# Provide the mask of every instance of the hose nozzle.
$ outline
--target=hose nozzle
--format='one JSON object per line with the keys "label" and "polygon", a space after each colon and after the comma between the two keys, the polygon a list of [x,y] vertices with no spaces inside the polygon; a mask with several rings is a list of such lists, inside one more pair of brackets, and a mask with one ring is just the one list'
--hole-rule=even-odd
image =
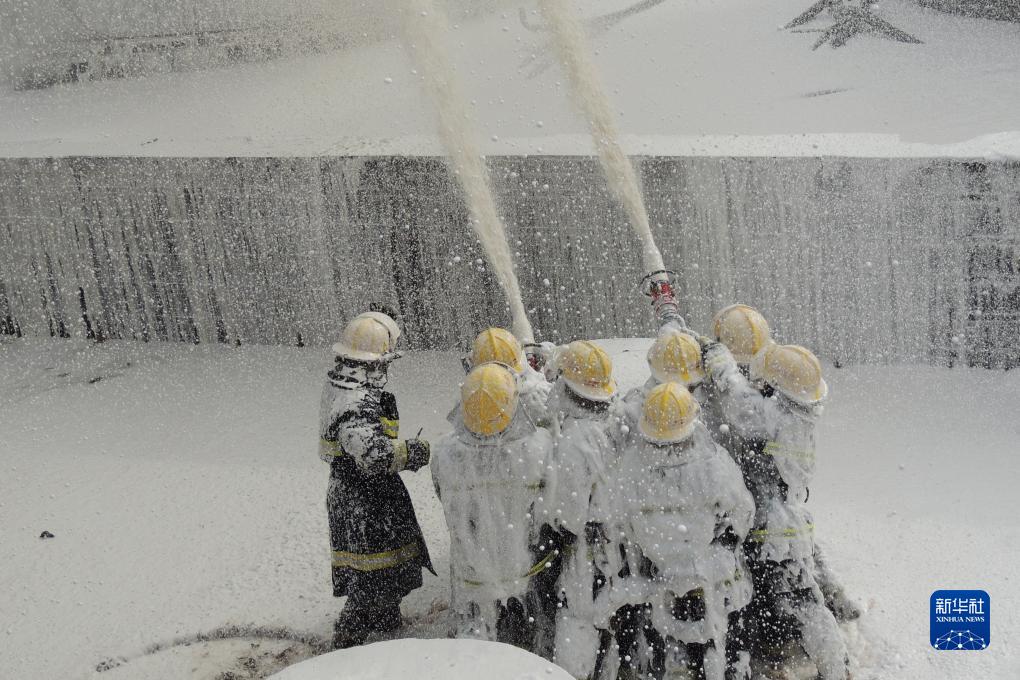
{"label": "hose nozzle", "polygon": [[679,312],[679,307],[675,294],[676,273],[670,270],[663,269],[649,273],[640,281],[640,288],[643,294],[652,299],[652,306],[661,325],[671,322],[677,323],[685,329],[688,325]]}
{"label": "hose nozzle", "polygon": [[523,344],[523,349],[528,363],[532,369],[541,372],[546,364],[548,358],[545,353],[545,348],[539,343],[532,342]]}
{"label": "hose nozzle", "polygon": [[675,283],[676,277],[676,273],[671,270],[662,269],[650,273],[646,275],[641,279],[640,286],[641,292],[645,295],[655,299],[664,284],[669,290],[669,295],[672,295],[672,288]]}

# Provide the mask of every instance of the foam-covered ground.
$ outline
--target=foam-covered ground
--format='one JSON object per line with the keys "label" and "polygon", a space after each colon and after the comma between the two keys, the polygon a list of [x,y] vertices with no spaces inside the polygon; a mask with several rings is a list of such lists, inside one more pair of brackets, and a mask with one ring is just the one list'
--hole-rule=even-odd
{"label": "foam-covered ground", "polygon": [[382,642],[320,656],[293,666],[273,678],[277,680],[325,680],[329,678],[343,678],[347,680],[376,680],[383,678],[426,680],[474,680],[482,676],[488,680],[571,680],[571,676],[564,670],[535,655],[508,645],[472,640],[399,640]]}
{"label": "foam-covered ground", "polygon": [[[307,649],[257,639],[181,647],[143,658],[146,648],[229,626],[255,631],[290,631],[313,646],[328,634],[339,603],[331,599],[324,500],[328,470],[316,455],[318,397],[329,358],[322,349],[200,346],[111,342],[96,346],[75,341],[3,340],[0,354],[0,676],[16,678],[211,679],[240,663],[282,663],[307,654]],[[850,590],[869,607],[853,646],[861,663],[856,679],[1011,680],[1020,676],[1016,546],[1020,544],[1018,481],[1020,477],[1020,373],[918,366],[863,366],[828,370],[832,398],[819,434],[819,472],[810,499],[822,541]],[[444,417],[454,400],[461,371],[454,353],[412,353],[395,366],[392,384],[401,405],[403,428],[435,440],[447,427]],[[982,652],[936,652],[927,645],[929,595],[940,588],[982,588],[992,595],[992,645]],[[404,602],[416,635],[441,635],[436,616],[447,596],[448,537],[427,471],[405,475],[440,574]],[[643,340],[609,341],[623,386],[644,380]],[[95,666],[110,658],[121,666],[97,675]]]}
{"label": "foam-covered ground", "polygon": [[[868,35],[855,38],[842,48],[810,48],[830,22],[825,16],[795,33],[780,28],[810,5],[810,0],[670,0],[593,34],[597,63],[611,95],[628,152],[642,154],[689,155],[795,155],[1020,157],[1020,24],[958,17],[920,8],[910,0],[884,0],[879,15],[925,41],[917,46]],[[428,154],[440,152],[432,110],[399,37],[358,49],[195,73],[159,75],[140,79],[64,85],[41,91],[0,92],[0,156],[125,155],[164,156]],[[512,10],[454,29],[451,49],[482,129],[486,154],[590,154],[593,150],[586,126],[569,102],[567,88],[535,15],[533,2],[520,3],[530,12],[526,27]],[[587,0],[578,4],[589,17],[632,6],[635,0]]]}

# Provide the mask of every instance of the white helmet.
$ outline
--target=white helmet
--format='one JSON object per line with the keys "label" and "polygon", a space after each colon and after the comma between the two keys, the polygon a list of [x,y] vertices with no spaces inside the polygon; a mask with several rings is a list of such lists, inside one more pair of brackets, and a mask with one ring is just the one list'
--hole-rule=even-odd
{"label": "white helmet", "polygon": [[393,359],[391,334],[385,324],[376,319],[364,316],[358,316],[351,320],[344,329],[341,340],[332,346],[332,350],[337,356],[355,361],[368,363],[387,362]]}
{"label": "white helmet", "polygon": [[396,346],[398,340],[401,335],[401,330],[393,318],[382,312],[372,311],[360,313],[356,318],[368,318],[376,320],[384,325],[389,333],[390,337],[390,345],[391,349]]}

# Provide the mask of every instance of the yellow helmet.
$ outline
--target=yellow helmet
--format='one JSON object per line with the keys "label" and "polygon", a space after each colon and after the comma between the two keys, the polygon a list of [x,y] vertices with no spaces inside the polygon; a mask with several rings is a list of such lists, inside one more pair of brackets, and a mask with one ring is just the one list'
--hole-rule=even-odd
{"label": "yellow helmet", "polygon": [[471,366],[475,367],[488,362],[497,362],[507,365],[520,374],[525,368],[523,350],[519,341],[508,330],[493,327],[485,330],[478,334],[473,343],[471,354]]}
{"label": "yellow helmet", "polygon": [[609,401],[617,392],[617,385],[612,376],[612,364],[608,355],[600,346],[590,341],[575,341],[570,343],[560,355],[558,362],[563,378],[571,391],[586,399],[599,402]]}
{"label": "yellow helmet", "polygon": [[336,355],[357,361],[372,362],[385,361],[392,348],[391,335],[386,326],[378,320],[360,315],[351,320],[344,329],[341,340],[332,346],[332,350]]}
{"label": "yellow helmet", "polygon": [[803,347],[795,345],[771,345],[754,357],[751,367],[751,373],[753,377],[762,379],[785,396],[798,403],[805,405],[812,405],[821,401],[827,396],[827,385],[823,379],[820,363],[813,353]]}
{"label": "yellow helmet", "polygon": [[648,351],[647,358],[650,370],[655,379],[661,383],[673,381],[691,387],[701,383],[706,377],[703,365],[701,347],[696,338],[689,334],[675,329],[670,329],[660,334]]}
{"label": "yellow helmet", "polygon": [[497,363],[485,363],[471,370],[461,387],[461,402],[462,416],[465,427],[474,434],[482,436],[491,436],[504,431],[512,421],[517,406],[518,396],[516,378],[507,367]]}
{"label": "yellow helmet", "polygon": [[714,332],[716,339],[729,348],[738,363],[748,364],[754,355],[771,342],[769,325],[760,312],[746,305],[735,304],[718,311],[714,318]]}
{"label": "yellow helmet", "polygon": [[395,346],[401,334],[401,330],[393,318],[386,314],[381,312],[371,311],[360,313],[356,318],[371,318],[383,324],[387,329],[390,335],[390,340],[391,348]]}
{"label": "yellow helmet", "polygon": [[670,444],[684,441],[693,433],[700,410],[700,406],[685,386],[676,382],[665,382],[652,389],[644,401],[641,419],[638,426],[641,433],[647,440],[657,444]]}

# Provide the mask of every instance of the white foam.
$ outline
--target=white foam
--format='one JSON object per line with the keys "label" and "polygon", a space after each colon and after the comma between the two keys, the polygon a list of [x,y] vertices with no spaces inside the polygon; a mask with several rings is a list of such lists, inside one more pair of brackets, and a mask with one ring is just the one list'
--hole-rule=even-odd
{"label": "white foam", "polygon": [[455,175],[464,192],[471,215],[471,225],[478,237],[498,282],[505,294],[510,308],[514,335],[524,342],[534,341],[533,332],[525,311],[503,223],[493,197],[487,168],[479,146],[479,135],[461,88],[446,44],[450,32],[446,17],[437,10],[432,0],[412,0],[404,22],[411,49],[423,75],[422,79],[437,108],[440,138]]}
{"label": "white foam", "polygon": [[554,36],[560,60],[569,79],[574,100],[587,118],[595,146],[611,190],[616,198],[623,204],[632,227],[642,244],[642,263],[646,273],[665,269],[661,254],[654,241],[637,175],[622,148],[614,117],[584,35],[584,29],[568,5],[561,0],[541,0],[540,6]]}

